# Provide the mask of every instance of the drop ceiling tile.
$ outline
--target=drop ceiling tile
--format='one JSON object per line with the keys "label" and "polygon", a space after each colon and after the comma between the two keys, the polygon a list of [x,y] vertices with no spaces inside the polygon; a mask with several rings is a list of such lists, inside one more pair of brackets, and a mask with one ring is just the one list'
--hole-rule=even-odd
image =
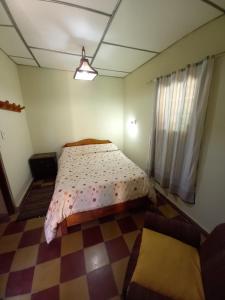
{"label": "drop ceiling tile", "polygon": [[20,57],[11,56],[12,59],[15,63],[23,65],[36,66],[37,66],[37,65],[34,59],[32,59]]}
{"label": "drop ceiling tile", "polygon": [[94,53],[101,38],[107,24],[109,17],[84,10],[51,2],[31,0],[16,1],[14,0],[7,0],[8,5],[15,20],[29,46],[44,48],[79,54],[83,45],[85,46],[86,54],[92,56]]}
{"label": "drop ceiling tile", "polygon": [[99,69],[96,68],[98,72],[99,75],[106,76],[120,77],[124,77],[129,74],[125,72],[113,71],[109,70]]}
{"label": "drop ceiling tile", "polygon": [[32,49],[32,51],[40,65],[42,67],[43,67],[62,70],[73,71],[77,68],[80,62],[80,58],[81,57],[67,54],[58,53],[47,51],[42,50]]}
{"label": "drop ceiling tile", "polygon": [[117,3],[117,0],[112,0],[108,1],[104,0],[64,0],[64,2],[70,3],[78,5],[85,7],[86,7],[103,12],[110,14],[112,13]]}
{"label": "drop ceiling tile", "polygon": [[8,16],[3,7],[1,3],[0,4],[0,24],[3,25],[12,25],[12,24]]}
{"label": "drop ceiling tile", "polygon": [[140,1],[132,0],[123,0],[105,37],[105,41],[134,47],[156,51],[161,51],[190,32],[217,16],[221,15],[221,11],[218,10],[201,1],[193,0],[172,0],[168,1],[162,0],[144,0]]}
{"label": "drop ceiling tile", "polygon": [[223,9],[225,10],[225,0],[212,0],[212,2],[213,2]]}
{"label": "drop ceiling tile", "polygon": [[144,51],[141,51],[115,46],[104,44],[102,44],[100,48],[94,61],[93,66],[104,69],[117,70],[119,71],[130,72],[132,71],[147,61],[155,55],[156,54]]}
{"label": "drop ceiling tile", "polygon": [[29,52],[20,38],[16,31],[13,27],[0,27],[0,48],[2,49],[9,55],[19,56],[31,58],[31,56]]}

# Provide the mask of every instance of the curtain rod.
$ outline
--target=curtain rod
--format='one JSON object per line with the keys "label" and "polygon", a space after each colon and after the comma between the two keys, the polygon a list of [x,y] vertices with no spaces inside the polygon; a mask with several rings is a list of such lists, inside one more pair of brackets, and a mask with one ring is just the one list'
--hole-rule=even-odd
{"label": "curtain rod", "polygon": [[192,65],[197,65],[201,63],[206,59],[210,58],[211,57],[215,57],[215,58],[225,55],[225,51],[224,51],[217,53],[218,54],[208,56],[200,61],[195,63],[186,65],[186,67],[184,67],[175,71],[173,71],[170,73],[165,75],[159,76],[150,80],[151,81],[146,82],[146,84],[149,84],[153,82],[157,81],[157,79],[160,79],[158,78],[169,76],[174,73],[178,71],[182,71],[186,69],[186,68],[191,66]]}

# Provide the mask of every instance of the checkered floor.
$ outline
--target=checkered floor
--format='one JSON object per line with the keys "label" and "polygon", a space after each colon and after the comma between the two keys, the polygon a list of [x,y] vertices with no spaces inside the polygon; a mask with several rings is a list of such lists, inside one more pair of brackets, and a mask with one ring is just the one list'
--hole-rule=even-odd
{"label": "checkered floor", "polygon": [[[12,217],[9,222],[0,223],[0,299],[40,300],[55,299],[65,300],[76,299],[93,299],[97,300],[106,299],[121,299],[120,297],[124,276],[132,246],[137,235],[143,225],[144,215],[144,211],[137,211],[104,218],[77,226],[72,227],[69,234],[56,239],[49,245],[45,243],[43,231],[44,218],[38,218],[20,222],[15,222],[16,215]],[[170,218],[184,218],[166,202],[159,198],[158,208],[161,213]]]}

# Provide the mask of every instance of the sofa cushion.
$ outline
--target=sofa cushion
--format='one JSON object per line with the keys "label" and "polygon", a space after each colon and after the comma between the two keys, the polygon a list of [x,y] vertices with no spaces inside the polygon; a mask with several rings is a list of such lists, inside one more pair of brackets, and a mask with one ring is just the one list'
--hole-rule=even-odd
{"label": "sofa cushion", "polygon": [[142,239],[138,260],[136,267],[132,277],[131,281],[162,295],[169,297],[172,299],[187,300],[201,300],[205,299],[202,283],[199,255],[197,249],[180,241],[165,235],[156,232],[149,229],[143,228]]}
{"label": "sofa cushion", "polygon": [[174,300],[166,296],[161,295],[158,293],[156,293],[149,289],[143,287],[134,282],[132,282],[129,286],[127,291],[126,298],[124,299],[129,300]]}

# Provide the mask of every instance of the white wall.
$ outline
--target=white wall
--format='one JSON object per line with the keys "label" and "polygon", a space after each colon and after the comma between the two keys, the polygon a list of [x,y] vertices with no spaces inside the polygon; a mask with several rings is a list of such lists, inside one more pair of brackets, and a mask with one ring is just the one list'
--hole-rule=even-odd
{"label": "white wall", "polygon": [[[26,119],[26,110],[20,113],[0,110],[0,129],[4,134],[5,138],[0,137],[0,150],[13,197],[15,205],[18,205],[31,179],[28,163],[28,159],[32,153],[32,147]],[[16,65],[10,61],[8,57],[0,51],[0,100],[8,100],[17,104],[21,104],[23,107],[23,102],[19,79]]]}
{"label": "white wall", "polygon": [[46,69],[40,69],[33,67],[19,66],[19,72],[24,99],[28,118],[28,122],[32,140],[34,152],[57,151],[67,142],[74,141],[81,139],[90,137],[92,138],[109,139],[123,149],[123,105],[124,93],[123,80],[118,78],[103,77],[99,76],[93,81],[74,81],[72,72],[61,71]]}
{"label": "white wall", "polygon": [[[207,56],[225,51],[225,15],[199,29],[178,42],[128,76],[125,80],[124,146],[125,153],[145,170],[147,166],[149,143],[152,128],[154,97],[154,83],[150,81],[159,76],[181,68],[188,64],[201,60]],[[197,185],[196,204],[191,206],[186,204],[179,200],[175,204],[192,217],[204,228],[209,231],[217,224],[225,221],[225,186],[224,182],[225,174],[225,89],[225,57],[221,56],[220,58],[216,58],[213,80],[209,102],[208,113],[205,128],[205,133],[200,160],[199,173]],[[138,131],[137,136],[131,136],[127,128],[127,123],[131,117],[137,120]]]}

